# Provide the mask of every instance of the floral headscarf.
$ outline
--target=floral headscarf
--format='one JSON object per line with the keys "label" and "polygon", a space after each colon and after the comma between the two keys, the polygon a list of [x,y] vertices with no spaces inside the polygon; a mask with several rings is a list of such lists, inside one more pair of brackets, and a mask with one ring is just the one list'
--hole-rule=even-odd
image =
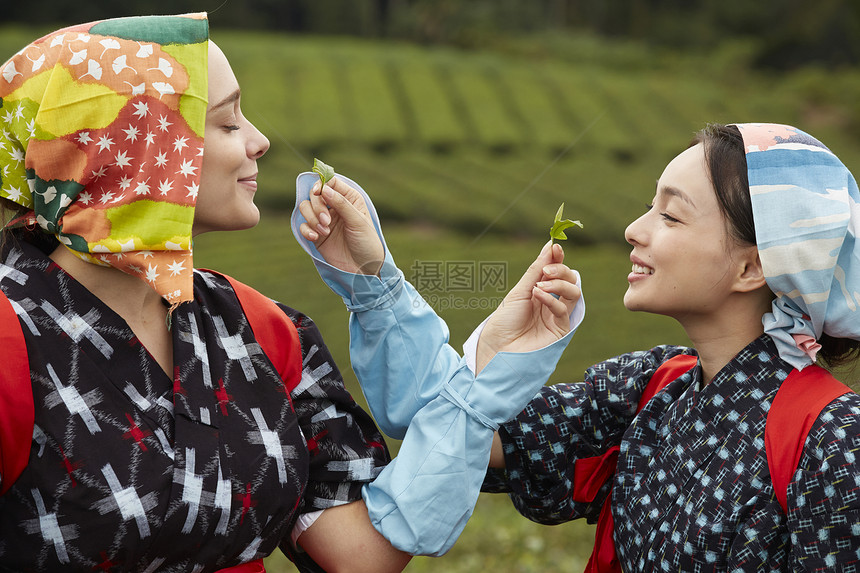
{"label": "floral headscarf", "polygon": [[775,340],[781,357],[799,370],[814,362],[819,345],[816,341],[824,333],[834,337],[860,340],[860,244],[856,241],[860,222],[860,193],[854,177],[833,153],[818,140],[794,127],[774,124],[737,124],[744,141],[758,250],[768,285],[777,296],[770,312],[763,317],[764,330]]}
{"label": "floral headscarf", "polygon": [[101,21],[62,29],[32,43],[0,67],[0,195],[30,210],[11,224],[41,228],[88,262],[111,266],[142,279],[172,305],[192,299],[191,232],[201,170],[205,117],[207,105],[208,23],[205,15],[136,17]]}

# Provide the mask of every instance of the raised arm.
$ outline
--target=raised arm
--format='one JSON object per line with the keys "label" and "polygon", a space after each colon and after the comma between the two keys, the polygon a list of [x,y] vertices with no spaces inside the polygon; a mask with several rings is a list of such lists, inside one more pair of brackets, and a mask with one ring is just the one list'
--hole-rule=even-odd
{"label": "raised arm", "polygon": [[[570,320],[575,307],[581,307],[577,273],[564,266],[561,248],[546,246],[492,317],[474,337],[477,360],[469,361],[449,347],[447,326],[404,279],[387,250],[370,200],[356,184],[338,175],[332,187],[319,188],[315,176],[307,174],[297,180],[297,207],[293,220],[293,231],[329,286],[342,297],[352,313],[350,323],[352,363],[374,416],[387,434],[403,438],[399,456],[362,492],[372,524],[393,546],[409,554],[444,554],[453,544],[472,512],[488,465],[493,434],[498,425],[517,414],[545,383],[569,340],[576,322]],[[373,255],[380,244],[385,255],[380,264],[373,264]]]}
{"label": "raised arm", "polygon": [[[482,367],[499,351],[526,352],[547,346],[581,321],[584,311],[577,274],[563,265],[563,253],[560,246],[542,254],[496,312],[466,343],[466,352],[472,354],[465,359],[448,345],[449,332],[446,324],[404,278],[387,249],[371,200],[357,184],[339,174],[323,189],[316,175],[305,173],[297,178],[297,207],[293,214],[293,231],[300,244],[311,256],[324,281],[342,298],[350,311],[350,356],[373,414],[385,434],[401,439],[414,414],[440,392],[447,377],[465,364],[473,372]],[[357,274],[362,269],[376,272],[372,274]],[[476,364],[475,353],[480,354],[480,365]]]}

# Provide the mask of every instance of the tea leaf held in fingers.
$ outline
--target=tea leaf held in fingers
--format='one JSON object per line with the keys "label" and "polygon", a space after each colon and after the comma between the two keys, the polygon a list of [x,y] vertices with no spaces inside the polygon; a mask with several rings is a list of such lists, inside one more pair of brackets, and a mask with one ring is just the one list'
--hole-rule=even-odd
{"label": "tea leaf held in fingers", "polygon": [[312,171],[319,175],[322,185],[324,185],[333,178],[335,173],[333,168],[316,158],[315,157]]}
{"label": "tea leaf held in fingers", "polygon": [[550,236],[553,243],[557,240],[566,240],[567,238],[565,231],[569,228],[573,226],[583,227],[580,221],[576,220],[576,221],[568,219],[562,220],[562,218],[564,203],[562,203],[559,208],[555,216],[554,222],[550,230]]}

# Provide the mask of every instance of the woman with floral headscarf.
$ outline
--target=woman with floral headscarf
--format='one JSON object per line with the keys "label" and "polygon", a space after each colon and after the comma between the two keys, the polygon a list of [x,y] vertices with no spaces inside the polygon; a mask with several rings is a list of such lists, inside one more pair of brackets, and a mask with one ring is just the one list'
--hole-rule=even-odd
{"label": "woman with floral headscarf", "polygon": [[[221,274],[193,269],[192,236],[202,232],[248,228],[256,224],[256,162],[268,149],[268,140],[241,114],[239,86],[224,54],[209,40],[206,16],[202,14],[108,20],[64,29],[33,42],[0,67],[0,197],[15,213],[5,226],[0,271],[0,491],[0,569],[14,571],[263,571],[261,559],[279,546],[304,570],[399,571],[422,546],[393,544],[377,532],[380,522],[401,517],[419,539],[431,530],[455,539],[473,507],[481,479],[449,496],[445,479],[483,474],[461,464],[463,443],[435,432],[425,420],[444,420],[450,433],[467,434],[488,448],[493,436],[484,421],[509,419],[547,378],[570,337],[569,315],[579,295],[574,273],[546,248],[512,294],[535,305],[511,318],[490,353],[504,351],[509,360],[490,360],[479,374],[427,365],[423,374],[447,388],[417,419],[393,463],[375,423],[352,400],[314,324],[306,317]],[[360,241],[347,241],[338,264],[345,271],[377,273],[384,258],[386,294],[369,307],[381,307],[407,288],[381,243],[362,251]],[[341,214],[353,233],[376,236],[375,221],[359,201]],[[474,398],[506,384],[521,389],[509,405],[487,411]],[[444,501],[425,508],[403,493],[416,489]],[[560,279],[536,287],[543,266],[552,263]],[[348,199],[360,196],[344,177],[330,184]],[[524,385],[510,364],[528,366],[535,381]],[[381,276],[345,273],[354,282],[382,283]],[[387,506],[370,508],[361,497],[391,499]]]}
{"label": "woman with floral headscarf", "polygon": [[[627,227],[626,240],[633,246],[625,307],[675,317],[696,347],[662,346],[613,358],[587,369],[584,382],[544,387],[522,412],[499,428],[490,456],[485,490],[509,493],[519,511],[536,522],[554,524],[581,517],[598,521],[598,537],[587,572],[857,571],[860,562],[860,398],[813,363],[835,366],[855,360],[860,352],[860,244],[855,243],[860,219],[860,192],[852,175],[822,143],[794,127],[766,123],[709,127],[664,169],[647,212]],[[378,335],[397,325],[396,318],[356,316],[351,354],[368,403],[386,433],[397,435],[419,416],[424,396],[434,387],[408,367],[383,369],[384,357],[392,351],[391,341]],[[326,207],[312,195],[302,205],[306,249],[318,260],[318,249],[332,249]],[[467,344],[467,362],[480,365],[487,332],[477,331]],[[414,356],[434,355],[433,324],[423,326],[424,343],[412,342]],[[778,428],[803,440],[798,425],[808,430],[805,443],[793,444],[777,430],[766,430],[772,411]],[[321,273],[335,290],[343,290],[343,280],[317,260]],[[469,455],[479,463],[487,460],[478,443]],[[794,392],[777,404],[777,391],[784,386]],[[398,524],[394,519],[380,529],[389,536]],[[662,391],[648,385],[652,378],[662,378]],[[380,500],[366,495],[369,508]]]}

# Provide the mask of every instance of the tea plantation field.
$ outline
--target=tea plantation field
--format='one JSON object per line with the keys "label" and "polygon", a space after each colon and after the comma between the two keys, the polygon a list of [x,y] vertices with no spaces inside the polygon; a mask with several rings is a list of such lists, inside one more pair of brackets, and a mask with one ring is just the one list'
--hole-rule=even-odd
{"label": "tea plantation field", "polygon": [[[364,402],[348,364],[347,314],[338,298],[326,288],[288,230],[296,176],[318,157],[361,184],[376,202],[391,250],[406,275],[449,324],[452,344],[458,348],[539,252],[559,203],[565,202],[565,216],[584,222],[565,245],[567,262],[582,272],[588,315],[550,382],[578,381],[587,366],[605,357],[662,343],[686,343],[684,333],[668,319],[627,313],[621,303],[630,264],[623,235],[626,225],[643,211],[664,166],[708,122],[768,121],[794,124],[821,138],[856,172],[860,167],[859,71],[802,69],[778,76],[747,69],[741,45],[703,58],[655,53],[643,47],[618,47],[587,39],[568,39],[558,54],[546,49],[482,52],[337,38],[290,36],[213,30],[213,37],[230,59],[242,87],[243,113],[269,137],[272,148],[260,163],[258,202],[264,215],[260,226],[247,232],[199,237],[195,242],[196,266],[219,269],[308,314],[318,323],[358,402]],[[440,559],[415,558],[407,571],[553,572],[581,570],[590,551],[591,526],[578,523],[549,528],[519,518],[505,497],[482,495],[477,512],[454,551]],[[45,30],[0,27],[0,61]],[[272,573],[294,570],[280,554],[266,563]],[[484,268],[503,272],[492,281],[480,279]]]}

